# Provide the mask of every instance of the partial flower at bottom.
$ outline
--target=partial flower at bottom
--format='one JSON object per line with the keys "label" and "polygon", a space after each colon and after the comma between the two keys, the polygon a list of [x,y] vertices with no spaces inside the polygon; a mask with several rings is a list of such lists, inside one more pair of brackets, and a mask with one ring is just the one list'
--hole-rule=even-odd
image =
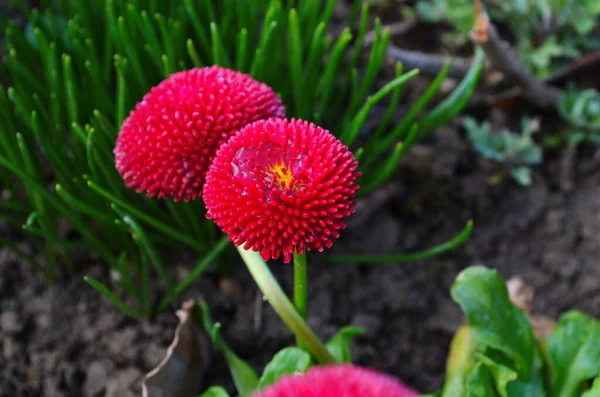
{"label": "partial flower at bottom", "polygon": [[253,394],[252,397],[419,397],[418,393],[404,385],[395,378],[369,369],[348,365],[337,365],[326,367],[314,367],[308,370],[306,374],[298,375],[290,375],[283,377],[275,384]]}
{"label": "partial flower at bottom", "polygon": [[300,254],[307,250],[321,250],[332,246],[333,240],[339,237],[339,230],[345,228],[344,218],[354,213],[355,204],[353,200],[359,187],[355,182],[360,175],[357,171],[358,164],[350,150],[326,130],[303,120],[268,119],[249,124],[220,148],[207,175],[203,196],[207,209],[207,217],[214,220],[236,245],[259,252],[265,260],[279,258],[282,254],[285,262],[290,262],[294,251]]}
{"label": "partial flower at bottom", "polygon": [[281,101],[270,87],[257,81],[243,73],[215,66],[174,73],[144,96],[124,122],[114,150],[116,167],[128,187],[140,192],[146,192],[147,196],[160,198],[169,197],[177,201],[182,200],[189,201],[201,196],[206,173],[218,148],[238,130],[251,122],[272,117],[285,117],[285,110]]}

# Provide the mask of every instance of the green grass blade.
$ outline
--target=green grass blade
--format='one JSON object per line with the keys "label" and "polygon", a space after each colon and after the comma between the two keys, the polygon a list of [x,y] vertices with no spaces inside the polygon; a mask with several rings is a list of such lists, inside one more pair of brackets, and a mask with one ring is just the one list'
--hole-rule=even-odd
{"label": "green grass blade", "polygon": [[176,286],[173,294],[165,297],[158,306],[158,311],[159,313],[165,310],[171,303],[175,299],[185,291],[204,271],[221,253],[229,244],[228,236],[224,235],[215,244],[212,248],[201,260],[187,276]]}
{"label": "green grass blade", "polygon": [[84,281],[97,291],[106,297],[116,307],[125,314],[135,318],[140,318],[144,316],[138,310],[130,306],[125,303],[114,293],[107,287],[98,281],[91,277],[85,275]]}
{"label": "green grass blade", "polygon": [[297,11],[293,9],[289,11],[288,21],[289,27],[288,60],[290,71],[290,76],[291,84],[293,88],[295,116],[299,118],[309,118],[311,115],[310,109],[306,108],[306,104],[304,102],[303,76],[302,72],[303,60],[303,50]]}
{"label": "green grass blade", "polygon": [[189,56],[192,61],[193,65],[196,67],[203,67],[204,65],[197,51],[196,50],[192,39],[188,39],[186,42],[186,46],[188,53]]}
{"label": "green grass blade", "polygon": [[92,181],[88,181],[87,183],[90,188],[112,202],[125,210],[136,218],[152,226],[158,230],[185,244],[199,252],[203,251],[196,240],[180,232],[168,225],[150,216],[130,205],[124,202]]}
{"label": "green grass blade", "polygon": [[334,255],[327,257],[327,260],[334,263],[368,263],[375,264],[398,263],[412,262],[443,254],[453,250],[458,247],[465,244],[472,234],[473,226],[473,221],[469,220],[461,233],[449,241],[422,251],[410,254],[374,255]]}
{"label": "green grass blade", "polygon": [[[110,206],[121,218],[124,223],[132,230],[134,239],[145,252],[158,274],[162,282],[166,289],[168,295],[172,295],[174,293],[174,289],[172,281],[165,268],[160,255],[153,245],[143,229],[135,220],[124,211],[114,204]],[[146,288],[149,286],[143,286]]]}
{"label": "green grass blade", "polygon": [[396,170],[399,162],[411,146],[417,141],[418,135],[418,125],[415,124],[404,141],[404,142],[397,144],[391,156],[384,162],[377,169],[362,178],[367,181],[361,188],[359,192],[360,195],[365,195],[370,193],[375,190],[391,177]]}
{"label": "green grass blade", "polygon": [[341,141],[348,146],[351,146],[354,141],[367,120],[368,115],[372,107],[397,88],[403,85],[407,81],[416,76],[420,72],[416,69],[396,78],[382,88],[371,97],[367,98],[367,102],[354,118],[351,123],[350,126],[340,138]]}
{"label": "green grass blade", "polygon": [[481,49],[477,48],[475,54],[474,60],[467,74],[454,91],[440,104],[425,117],[420,120],[421,127],[420,136],[425,137],[429,135],[442,125],[446,124],[460,113],[470,100],[475,90],[484,67],[485,55]]}

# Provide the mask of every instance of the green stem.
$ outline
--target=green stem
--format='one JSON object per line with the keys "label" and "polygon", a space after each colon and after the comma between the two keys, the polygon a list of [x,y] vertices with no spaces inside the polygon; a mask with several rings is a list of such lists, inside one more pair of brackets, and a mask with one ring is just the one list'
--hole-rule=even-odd
{"label": "green stem", "polygon": [[[308,282],[307,277],[307,265],[306,252],[299,254],[294,251],[294,303],[297,311],[304,321],[307,317],[307,286]],[[300,348],[304,347],[301,339],[297,337],[297,344]]]}
{"label": "green stem", "polygon": [[459,235],[455,236],[452,240],[419,252],[409,254],[371,255],[334,255],[327,258],[328,261],[335,263],[369,263],[373,264],[400,263],[415,261],[443,254],[465,244],[471,235],[473,230],[473,221],[469,220],[464,228]]}
{"label": "green stem", "polygon": [[241,247],[236,247],[257,284],[262,292],[278,315],[299,340],[303,342],[318,361],[322,364],[335,363],[334,359],[323,344],[298,313],[294,306],[285,294],[277,281],[272,274],[264,260],[260,257],[259,253],[249,250],[245,250]]}

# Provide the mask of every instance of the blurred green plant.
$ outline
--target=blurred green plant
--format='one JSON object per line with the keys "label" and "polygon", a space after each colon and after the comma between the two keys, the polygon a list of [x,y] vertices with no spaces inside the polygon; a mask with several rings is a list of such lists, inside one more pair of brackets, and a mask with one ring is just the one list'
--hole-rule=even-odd
{"label": "blurred green plant", "polygon": [[[447,364],[447,377],[443,389],[434,396],[441,397],[491,396],[512,397],[532,396],[539,397],[596,397],[600,395],[600,321],[579,311],[571,311],[562,315],[557,324],[547,327],[546,334],[535,333],[529,315],[511,302],[505,282],[497,271],[473,265],[460,273],[451,289],[452,298],[464,311],[469,323],[459,329],[453,340]],[[548,318],[545,323],[550,325]]]}
{"label": "blurred green plant", "polygon": [[497,133],[493,132],[490,122],[485,122],[478,124],[476,120],[470,117],[465,117],[463,123],[469,138],[478,152],[485,158],[496,161],[502,165],[503,169],[499,176],[503,176],[507,172],[518,183],[525,186],[530,185],[531,181],[531,172],[530,167],[541,163],[542,159],[542,153],[541,149],[532,138],[532,135],[539,130],[539,122],[534,119],[524,118],[522,121],[521,133],[515,133],[507,130],[503,130]]}
{"label": "blurred green plant", "polygon": [[557,135],[548,137],[545,142],[550,146],[560,146],[564,143],[570,146],[576,146],[581,143],[588,142],[593,144],[600,145],[600,93],[593,89],[579,90],[574,87],[569,87],[563,94],[559,102],[558,107],[559,112],[562,117],[567,123],[567,127]]}
{"label": "blurred green plant", "polygon": [[[494,22],[506,25],[514,36],[515,46],[521,59],[538,78],[545,78],[569,61],[586,52],[600,49],[600,33],[597,29],[597,22],[600,15],[600,2],[593,0],[509,0],[505,1],[487,0],[484,4],[488,13]],[[463,45],[468,39],[468,33],[474,26],[473,0],[419,0],[415,6],[416,14],[424,20],[431,23],[445,21],[452,23],[456,30],[445,35],[446,40],[455,45]],[[411,14],[413,10],[408,10],[407,15]]]}
{"label": "blurred green plant", "polygon": [[[328,31],[337,0],[284,1],[280,0],[188,0],[177,2],[150,0],[44,0],[40,10],[30,9],[20,0],[14,0],[28,20],[24,31],[13,21],[1,21],[0,26],[5,32],[6,55],[0,68],[0,80],[6,85],[0,91],[0,168],[4,198],[0,203],[0,217],[33,236],[44,256],[40,267],[49,280],[55,280],[59,262],[72,271],[76,265],[69,261],[74,248],[94,252],[109,265],[116,282],[133,300],[132,304],[121,301],[118,294],[89,277],[87,281],[128,313],[145,317],[165,308],[229,246],[210,221],[205,220],[203,202],[178,203],[148,199],[127,189],[116,171],[112,151],[119,128],[133,106],[154,85],[175,71],[215,64],[243,71],[272,86],[283,98],[289,116],[305,118],[328,128],[356,151],[363,174],[361,194],[367,194],[383,184],[411,145],[459,113],[468,101],[478,81],[484,58],[480,56],[457,90],[427,115],[422,114],[434,97],[448,72],[444,69],[398,127],[390,122],[400,103],[403,85],[418,72],[396,67],[396,77],[377,91],[390,35],[376,18],[374,25],[374,39],[367,49],[365,39],[371,20],[368,7],[359,0],[354,0],[347,27],[335,38]],[[184,281],[176,285],[168,272],[165,254],[172,250],[191,250],[202,258]],[[372,136],[362,134],[371,109],[389,95],[386,113]],[[153,270],[163,282],[165,296],[158,304],[149,295],[149,281]],[[17,253],[32,259],[8,241],[1,241]]]}
{"label": "blurred green plant", "polygon": [[[289,374],[298,374],[303,373],[310,367],[316,364],[314,358],[306,351],[297,347],[285,347],[274,355],[264,369],[260,377],[249,364],[240,358],[226,345],[220,334],[221,324],[213,322],[205,301],[198,300],[194,309],[194,321],[201,326],[209,337],[216,352],[225,359],[232,379],[239,397],[250,397],[254,391],[262,389],[274,383],[282,377]],[[356,336],[364,334],[366,331],[363,327],[347,326],[339,330],[325,345],[327,349],[336,363],[351,363],[351,355],[350,350],[352,342]],[[212,386],[199,397],[230,397],[225,390],[219,386]]]}

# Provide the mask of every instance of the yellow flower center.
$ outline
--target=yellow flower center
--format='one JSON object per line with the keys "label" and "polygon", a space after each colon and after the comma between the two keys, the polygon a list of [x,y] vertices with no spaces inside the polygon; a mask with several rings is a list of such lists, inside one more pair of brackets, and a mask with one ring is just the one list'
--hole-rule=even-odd
{"label": "yellow flower center", "polygon": [[291,184],[293,177],[292,173],[289,167],[282,163],[274,165],[270,167],[270,171],[272,172],[275,179],[281,186],[289,188]]}

